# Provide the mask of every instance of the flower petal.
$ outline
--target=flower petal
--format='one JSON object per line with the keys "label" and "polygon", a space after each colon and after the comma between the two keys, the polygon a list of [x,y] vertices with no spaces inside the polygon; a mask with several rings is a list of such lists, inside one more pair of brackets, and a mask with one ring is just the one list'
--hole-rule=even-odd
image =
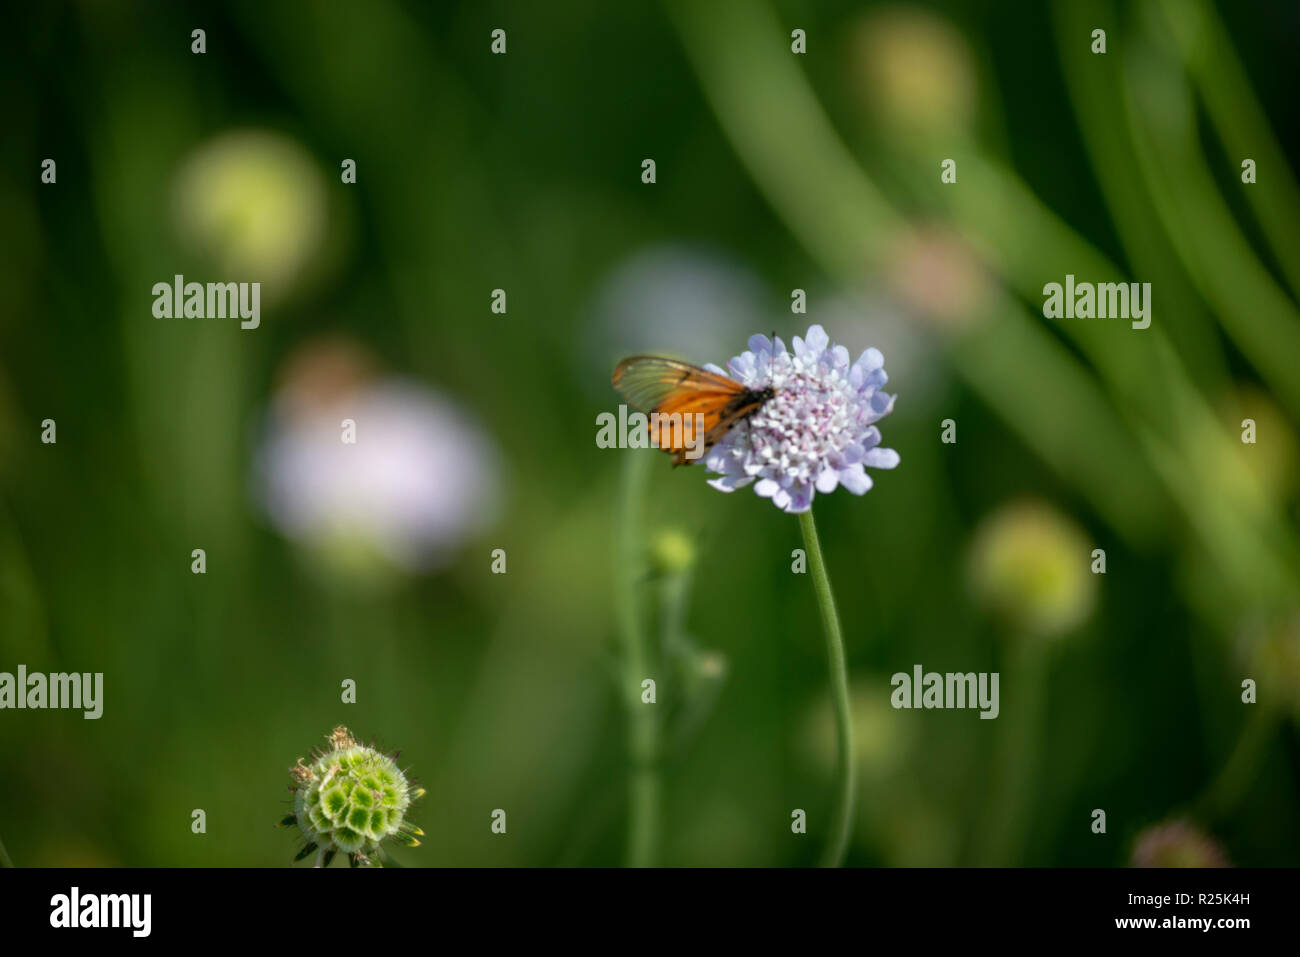
{"label": "flower petal", "polygon": [[778,488],[771,497],[772,503],[784,511],[788,511],[788,507],[792,501],[790,492],[783,488]]}
{"label": "flower petal", "polygon": [[728,364],[731,376],[744,384],[748,385],[753,382],[756,372],[756,359],[754,353],[748,351],[731,359]]}
{"label": "flower petal", "polygon": [[825,468],[818,476],[816,482],[816,490],[821,493],[828,494],[834,491],[838,484],[839,478],[839,472],[833,468]]}
{"label": "flower petal", "polygon": [[900,463],[900,457],[896,450],[885,448],[874,448],[867,452],[863,460],[863,464],[870,467],[880,469],[893,469]]}
{"label": "flower petal", "polygon": [[839,478],[840,484],[850,492],[856,495],[865,494],[874,484],[872,479],[866,472],[861,462],[840,471]]}
{"label": "flower petal", "polygon": [[794,486],[790,491],[789,500],[783,507],[787,513],[794,514],[805,512],[811,508],[812,501],[815,494],[811,485],[805,483]]}
{"label": "flower petal", "polygon": [[723,475],[709,480],[707,484],[720,491],[728,493],[744,487],[748,485],[753,481],[752,477],[737,476],[729,475]]}

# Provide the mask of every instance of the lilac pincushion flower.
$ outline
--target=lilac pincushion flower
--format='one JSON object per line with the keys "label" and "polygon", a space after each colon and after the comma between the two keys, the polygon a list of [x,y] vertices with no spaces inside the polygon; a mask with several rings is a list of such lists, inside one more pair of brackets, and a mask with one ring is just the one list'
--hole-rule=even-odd
{"label": "lilac pincushion flower", "polygon": [[868,349],[852,364],[846,347],[831,344],[821,325],[811,325],[805,339],[793,337],[794,355],[789,354],[780,338],[770,341],[760,334],[749,338],[749,350],[730,360],[728,371],[708,364],[709,371],[729,376],[755,391],[771,386],[776,394],[742,424],[734,428],[703,459],[708,470],[719,475],[709,481],[712,486],[726,493],[753,483],[755,492],[790,514],[809,511],[816,492],[828,494],[841,485],[857,496],[866,493],[874,484],[864,468],[894,468],[900,461],[897,451],[880,447],[881,434],[874,424],[892,410],[895,396],[880,391],[888,379],[878,349]]}

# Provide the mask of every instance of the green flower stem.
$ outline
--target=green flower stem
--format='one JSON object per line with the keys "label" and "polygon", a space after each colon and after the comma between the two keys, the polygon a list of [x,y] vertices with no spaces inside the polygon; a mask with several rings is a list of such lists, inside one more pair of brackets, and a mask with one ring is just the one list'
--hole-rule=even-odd
{"label": "green flower stem", "polygon": [[1179,2],[1164,0],[1163,9],[1184,65],[1197,85],[1208,116],[1216,130],[1228,156],[1257,159],[1259,168],[1269,170],[1268,189],[1242,189],[1275,253],[1274,262],[1294,293],[1300,296],[1300,236],[1293,227],[1300,215],[1300,188],[1273,133],[1270,122],[1252,88],[1250,80],[1226,28],[1212,5],[1202,0]]}
{"label": "green flower stem", "polygon": [[1003,723],[1000,751],[996,768],[981,859],[973,863],[979,866],[1009,867],[1021,865],[1025,844],[1031,830],[1033,801],[1029,800],[1036,781],[1048,675],[1048,652],[1043,635],[1023,632],[1015,636],[1001,685],[1013,695],[997,721]]}
{"label": "green flower stem", "polygon": [[14,866],[2,841],[0,841],[0,867],[13,868]]}
{"label": "green flower stem", "polygon": [[1278,722],[1277,713],[1256,704],[1252,717],[1248,718],[1228,759],[1196,805],[1196,811],[1211,820],[1224,818],[1234,808],[1255,778]]}
{"label": "green flower stem", "polygon": [[846,660],[842,635],[833,595],[811,509],[799,515],[800,526],[808,554],[814,585],[825,633],[837,733],[837,770],[838,786],[830,840],[822,856],[822,866],[840,867],[847,853],[855,800],[855,774],[852,743],[852,723]]}
{"label": "green flower stem", "polygon": [[626,702],[628,721],[629,792],[629,820],[627,863],[634,867],[653,866],[658,839],[661,787],[658,770],[659,732],[654,706],[641,702],[641,682],[651,675],[652,657],[640,596],[640,586],[644,580],[646,550],[642,532],[642,523],[652,456],[633,453],[625,456],[616,517],[617,542],[616,604],[622,654],[620,674],[621,698]]}

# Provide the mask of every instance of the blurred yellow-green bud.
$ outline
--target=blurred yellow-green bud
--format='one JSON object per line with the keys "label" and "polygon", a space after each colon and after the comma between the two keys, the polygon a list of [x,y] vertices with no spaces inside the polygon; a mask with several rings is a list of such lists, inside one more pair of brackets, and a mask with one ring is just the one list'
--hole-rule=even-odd
{"label": "blurred yellow-green bud", "polygon": [[860,20],[853,32],[853,70],[860,96],[878,115],[882,123],[892,128],[926,134],[944,133],[950,137],[971,126],[975,105],[976,79],[972,55],[966,41],[948,22],[933,13],[916,8],[892,7],[876,10]]}
{"label": "blurred yellow-green bud", "polygon": [[220,274],[207,278],[224,281],[262,281],[262,303],[280,299],[298,280],[324,245],[327,222],[327,198],[322,175],[310,155],[297,143],[279,134],[255,130],[229,132],[198,147],[181,165],[174,184],[174,210],[179,233],[195,252],[209,259]]}
{"label": "blurred yellow-green bud", "polygon": [[1239,389],[1231,408],[1225,414],[1227,429],[1233,444],[1272,500],[1277,501],[1286,499],[1294,483],[1298,456],[1296,434],[1292,425],[1271,396],[1254,386],[1246,386]]}
{"label": "blurred yellow-green bud", "polygon": [[[853,729],[853,749],[855,765],[865,779],[877,779],[886,777],[902,765],[912,744],[916,724],[891,707],[889,700],[890,681],[888,676],[855,679],[850,685],[850,705]],[[803,748],[817,765],[829,774],[836,766],[836,734],[834,713],[830,695],[823,695],[811,706],[803,727]]]}
{"label": "blurred yellow-green bud", "polygon": [[974,535],[969,557],[970,577],[977,597],[1019,631],[1051,637],[1069,630],[1083,622],[1093,608],[1095,593],[1092,546],[1078,525],[1053,507],[1041,502],[1021,502],[1006,506],[985,519]]}
{"label": "blurred yellow-green bud", "polygon": [[717,681],[725,677],[729,669],[729,664],[727,656],[721,652],[709,650],[693,651],[688,657],[687,666],[690,672],[700,680],[709,681]]}
{"label": "blurred yellow-green bud", "polygon": [[662,574],[677,574],[687,571],[694,563],[696,556],[695,544],[689,536],[677,529],[666,529],[655,534],[650,543],[650,558],[653,569]]}
{"label": "blurred yellow-green bud", "polygon": [[1230,865],[1220,844],[1185,818],[1148,827],[1138,835],[1132,852],[1131,865],[1137,867],[1180,868],[1226,867]]}

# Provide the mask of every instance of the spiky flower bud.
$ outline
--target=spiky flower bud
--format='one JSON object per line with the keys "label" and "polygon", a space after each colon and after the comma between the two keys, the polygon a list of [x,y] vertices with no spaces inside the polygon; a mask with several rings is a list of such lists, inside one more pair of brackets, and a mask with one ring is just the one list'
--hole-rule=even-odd
{"label": "spiky flower bud", "polygon": [[416,846],[422,831],[404,818],[411,803],[424,794],[423,789],[412,787],[394,760],[396,754],[387,755],[359,743],[345,727],[339,726],[328,736],[329,748],[314,750],[310,763],[302,757],[291,770],[294,812],[280,823],[299,827],[307,843],[294,860],[301,860],[316,850],[316,866],[327,866],[338,851],[348,855],[352,866],[375,865],[381,843],[391,838],[408,846]]}
{"label": "spiky flower bud", "polygon": [[1230,866],[1222,846],[1213,838],[1187,819],[1176,819],[1146,828],[1137,837],[1130,862],[1134,867],[1178,868],[1205,868]]}

